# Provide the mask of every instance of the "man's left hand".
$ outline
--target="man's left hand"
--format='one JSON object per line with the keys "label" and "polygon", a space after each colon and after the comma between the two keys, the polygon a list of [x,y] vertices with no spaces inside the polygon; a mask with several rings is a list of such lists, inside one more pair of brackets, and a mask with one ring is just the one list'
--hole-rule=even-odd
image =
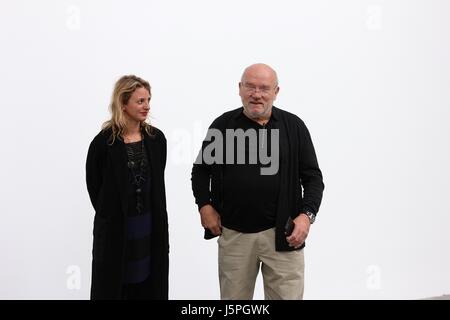
{"label": "man's left hand", "polygon": [[308,216],[304,214],[299,214],[293,221],[295,225],[295,226],[291,235],[287,237],[286,236],[287,243],[288,242],[290,247],[292,247],[299,248],[305,241],[308,235],[310,226],[310,221]]}

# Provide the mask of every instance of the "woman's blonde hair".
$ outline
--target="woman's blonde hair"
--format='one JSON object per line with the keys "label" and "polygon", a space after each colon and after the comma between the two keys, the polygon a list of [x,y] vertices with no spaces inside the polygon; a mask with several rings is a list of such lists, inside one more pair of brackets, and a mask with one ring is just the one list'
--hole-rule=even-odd
{"label": "woman's blonde hair", "polygon": [[[115,139],[120,139],[126,129],[126,119],[124,113],[124,106],[128,103],[131,96],[136,89],[141,88],[145,88],[151,96],[151,88],[149,83],[145,80],[134,75],[124,75],[115,84],[109,107],[111,114],[111,119],[105,122],[102,126],[102,130],[111,130],[112,132],[110,138],[110,144],[114,143]],[[141,127],[150,135],[152,135],[152,128],[150,124],[142,120]]]}

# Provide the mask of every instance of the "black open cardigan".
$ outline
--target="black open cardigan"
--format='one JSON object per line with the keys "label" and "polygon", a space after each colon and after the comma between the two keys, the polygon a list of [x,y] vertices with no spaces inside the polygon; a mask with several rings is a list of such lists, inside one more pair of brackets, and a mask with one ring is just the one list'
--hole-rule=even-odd
{"label": "black open cardigan", "polygon": [[[305,124],[298,116],[273,106],[272,111],[273,116],[278,120],[280,139],[280,186],[276,222],[276,251],[288,251],[296,250],[288,245],[284,231],[285,224],[289,216],[294,218],[307,210],[317,214],[321,203],[324,187],[321,171],[319,167],[310,134]],[[211,204],[221,215],[223,186],[223,164],[216,164],[208,165],[203,163],[193,165],[191,177],[193,193],[199,209],[206,204]],[[215,119],[210,128],[219,129],[225,137],[226,128],[234,128],[236,120],[243,111],[243,107],[227,112]],[[205,240],[213,237],[211,232],[205,228]],[[204,140],[201,152],[210,142]],[[299,248],[304,248],[304,244]]]}
{"label": "black open cardigan", "polygon": [[[93,235],[91,299],[121,299],[122,295],[123,277],[126,260],[126,254],[127,230],[126,226],[128,193],[129,184],[128,179],[127,156],[124,141],[117,139],[113,144],[109,145],[111,130],[106,130],[99,133],[90,144],[86,164],[86,179],[88,192],[95,212]],[[168,299],[168,279],[169,257],[168,222],[167,216],[164,175],[167,148],[165,136],[160,130],[153,128],[152,136],[144,133],[145,145],[149,161],[151,180],[151,193],[147,195],[150,199],[152,216],[151,251],[151,268],[152,286],[151,290],[153,299]]]}

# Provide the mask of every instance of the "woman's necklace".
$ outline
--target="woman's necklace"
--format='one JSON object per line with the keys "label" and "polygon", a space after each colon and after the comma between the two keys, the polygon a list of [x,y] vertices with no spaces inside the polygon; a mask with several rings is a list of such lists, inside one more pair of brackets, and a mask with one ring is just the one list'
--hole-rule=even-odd
{"label": "woman's necklace", "polygon": [[132,182],[135,188],[136,196],[136,209],[139,214],[141,214],[143,209],[142,188],[143,185],[146,180],[146,175],[147,161],[145,155],[144,137],[141,135],[140,151],[134,147],[138,142],[129,143],[126,148],[127,151],[128,161],[127,165],[131,172]]}

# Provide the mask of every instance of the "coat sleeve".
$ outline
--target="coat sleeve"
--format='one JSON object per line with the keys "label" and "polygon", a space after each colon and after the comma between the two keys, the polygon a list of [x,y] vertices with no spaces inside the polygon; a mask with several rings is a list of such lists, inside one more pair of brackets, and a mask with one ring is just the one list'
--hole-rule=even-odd
{"label": "coat sleeve", "polygon": [[[199,210],[202,207],[207,204],[212,204],[210,183],[212,176],[211,176],[213,164],[208,164],[203,161],[203,153],[206,147],[214,141],[208,138],[209,134],[207,134],[206,138],[203,140],[201,148],[193,165],[191,176],[192,187],[194,198]],[[215,130],[219,130],[223,129],[224,123],[223,117],[216,118],[208,129],[208,133],[211,129]]]}
{"label": "coat sleeve", "polygon": [[204,140],[201,148],[192,169],[191,176],[192,188],[194,197],[199,210],[205,205],[211,203],[210,188],[211,171],[212,165],[207,164],[203,161],[202,156],[204,148],[208,145],[208,141]]}
{"label": "coat sleeve", "polygon": [[98,197],[102,186],[103,180],[103,172],[105,165],[106,142],[98,135],[90,144],[87,156],[86,165],[86,179],[87,187],[90,199],[93,206],[95,210],[97,210],[96,206]]}
{"label": "coat sleeve", "polygon": [[303,199],[299,205],[299,211],[301,212],[310,211],[317,214],[321,203],[324,187],[322,173],[319,167],[311,136],[306,126],[302,121],[300,131],[300,159],[299,168],[300,182],[303,188]]}
{"label": "coat sleeve", "polygon": [[165,136],[163,132],[159,130],[159,134],[161,138],[161,166],[162,170],[163,196],[163,204],[164,210],[168,210],[166,208],[167,205],[166,200],[166,196],[165,189],[166,191],[165,184],[165,170],[167,159],[167,141]]}
{"label": "coat sleeve", "polygon": [[164,134],[161,131],[162,141],[162,165],[163,171],[165,170],[167,158],[167,141]]}

